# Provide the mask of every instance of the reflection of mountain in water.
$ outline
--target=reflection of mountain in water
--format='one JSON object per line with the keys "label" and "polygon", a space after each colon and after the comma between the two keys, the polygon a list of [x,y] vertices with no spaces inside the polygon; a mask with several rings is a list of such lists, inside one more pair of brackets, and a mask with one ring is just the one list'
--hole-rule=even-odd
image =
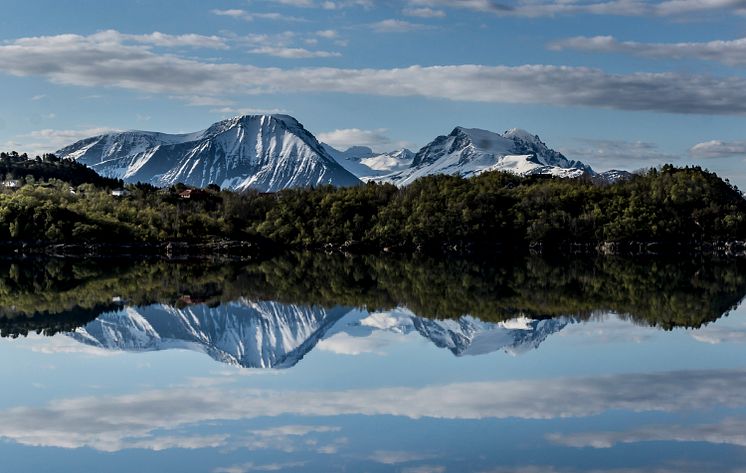
{"label": "reflection of mountain in water", "polygon": [[241,366],[258,368],[275,367],[279,368],[293,366],[309,351],[335,322],[350,310],[341,307],[328,310],[316,307],[283,304],[272,302],[254,302],[242,299],[214,307],[201,304],[180,309],[165,305],[154,305],[105,314],[69,335],[82,343],[112,350],[139,351],[156,351],[176,348],[187,349],[206,353],[217,361]]}
{"label": "reflection of mountain in water", "polygon": [[405,334],[416,332],[430,341],[437,347],[447,349],[457,356],[480,355],[502,350],[511,354],[520,354],[537,348],[548,336],[561,330],[574,320],[568,317],[559,317],[551,319],[537,320],[522,317],[497,323],[485,322],[470,316],[464,316],[457,319],[436,320],[417,316],[407,309],[397,309],[392,311],[367,314],[363,313],[355,319],[349,315],[341,320],[324,338],[332,337],[337,333],[343,332],[354,337],[366,337],[379,330]]}
{"label": "reflection of mountain in water", "polygon": [[469,316],[448,320],[436,320],[419,317],[405,309],[370,314],[341,307],[329,310],[318,307],[265,302],[254,302],[242,299],[215,307],[199,304],[180,309],[160,304],[107,313],[69,335],[79,342],[111,350],[138,351],[154,351],[178,348],[202,352],[221,362],[252,368],[284,368],[293,366],[321,340],[341,333],[361,339],[381,330],[405,334],[416,332],[430,340],[439,348],[446,348],[457,356],[483,354],[501,350],[515,354],[537,348],[549,335],[563,329],[571,320],[565,317],[546,320],[518,319],[496,323],[484,322]]}

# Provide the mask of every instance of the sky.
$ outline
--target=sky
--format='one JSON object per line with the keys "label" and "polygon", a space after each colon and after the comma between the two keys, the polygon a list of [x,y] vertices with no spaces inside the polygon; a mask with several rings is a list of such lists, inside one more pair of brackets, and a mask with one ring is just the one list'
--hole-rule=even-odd
{"label": "sky", "polygon": [[32,153],[52,152],[79,139],[111,130],[139,129],[174,133],[198,131],[221,119],[242,114],[286,113],[295,117],[319,139],[341,149],[358,144],[384,152],[406,146],[415,150],[460,125],[500,132],[516,126],[537,134],[551,147],[600,171],[612,169],[634,170],[666,163],[700,165],[746,189],[746,0],[233,0],[195,1],[4,0],[0,6],[0,149]]}

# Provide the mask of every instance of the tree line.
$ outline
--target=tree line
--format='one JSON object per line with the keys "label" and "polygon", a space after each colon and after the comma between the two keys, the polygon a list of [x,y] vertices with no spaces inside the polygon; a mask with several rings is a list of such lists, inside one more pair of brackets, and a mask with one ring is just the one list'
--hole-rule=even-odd
{"label": "tree line", "polygon": [[214,185],[185,199],[183,184],[161,189],[145,184],[126,185],[128,196],[114,196],[111,191],[123,184],[119,181],[103,178],[84,166],[49,155],[17,167],[21,157],[4,154],[0,156],[0,172],[17,175],[28,169],[20,188],[0,191],[0,241],[26,241],[61,243],[153,243],[169,241],[200,242],[227,240],[255,242],[260,245],[284,248],[342,248],[351,252],[416,251],[429,253],[474,252],[485,249],[543,247],[610,242],[644,242],[668,244],[686,244],[746,239],[746,201],[736,187],[703,168],[666,166],[636,174],[630,179],[604,185],[581,179],[563,179],[534,176],[524,177],[493,171],[470,179],[442,175],[425,177],[402,189],[389,184],[370,183],[352,188],[323,187],[285,190],[270,194],[252,191],[232,192]]}

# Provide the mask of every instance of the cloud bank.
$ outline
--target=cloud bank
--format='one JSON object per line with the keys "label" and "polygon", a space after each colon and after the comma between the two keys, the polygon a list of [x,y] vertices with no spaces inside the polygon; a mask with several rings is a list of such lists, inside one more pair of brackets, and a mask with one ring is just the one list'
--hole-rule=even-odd
{"label": "cloud bank", "polygon": [[109,33],[86,36],[72,34],[23,38],[0,45],[0,62],[5,73],[17,76],[40,76],[54,83],[90,87],[113,87],[148,93],[165,93],[173,95],[225,96],[227,92],[244,95],[316,92],[327,92],[397,97],[419,97],[469,102],[542,104],[670,113],[736,115],[746,114],[746,78],[672,73],[647,73],[611,74],[595,68],[546,65],[499,66],[476,65],[414,66],[388,69],[350,69],[327,67],[289,68],[261,67],[245,64],[212,62],[159,53],[145,45],[134,43],[125,36]]}

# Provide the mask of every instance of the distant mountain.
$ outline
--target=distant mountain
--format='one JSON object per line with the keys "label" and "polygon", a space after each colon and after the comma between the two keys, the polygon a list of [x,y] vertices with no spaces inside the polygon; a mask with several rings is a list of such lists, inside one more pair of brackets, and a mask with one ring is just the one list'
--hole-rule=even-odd
{"label": "distant mountain", "polygon": [[349,161],[360,162],[361,160],[376,155],[371,148],[364,146],[353,146],[343,151],[341,151],[325,143],[321,143],[321,145],[328,154],[338,161]]}
{"label": "distant mountain", "polygon": [[270,302],[256,302],[242,299],[214,307],[198,303],[182,309],[160,304],[106,313],[67,335],[79,342],[108,350],[137,352],[185,349],[204,353],[220,362],[250,368],[285,368],[294,366],[319,343],[328,343],[341,333],[357,339],[369,337],[380,331],[386,331],[405,334],[418,333],[440,348],[447,349],[457,356],[480,355],[501,350],[513,354],[519,354],[538,347],[549,335],[559,331],[573,321],[569,318],[535,320],[523,318],[497,323],[484,322],[470,316],[453,319],[439,320],[420,317],[405,309],[370,314],[342,306],[328,310],[322,308]]}
{"label": "distant mountain", "polygon": [[176,135],[142,131],[132,131],[106,134],[81,140],[56,152],[59,157],[73,159],[94,169],[102,175],[132,183],[140,181],[167,187],[178,182],[197,187],[204,187],[212,183],[231,189],[242,190],[250,188],[270,192],[287,188],[324,185],[349,186],[360,184],[360,180],[342,167],[298,121],[288,115],[248,115],[225,120],[214,124],[205,130],[193,133]]}
{"label": "distant mountain", "polygon": [[361,160],[360,163],[375,171],[386,173],[389,173],[403,171],[411,166],[415,157],[415,153],[403,147],[402,149],[386,153],[374,155]]}
{"label": "distant mountain", "polygon": [[333,157],[340,165],[360,179],[365,180],[403,170],[411,166],[414,157],[414,153],[406,148],[386,153],[375,153],[371,148],[362,146],[353,146],[344,151],[338,150],[327,144],[322,143],[322,145],[329,155]]}
{"label": "distant mountain", "polygon": [[420,177],[436,174],[447,174],[468,177],[495,170],[507,171],[522,175],[542,174],[563,177],[578,177],[584,175],[592,176],[596,174],[588,165],[568,159],[560,153],[549,148],[537,136],[520,129],[511,129],[502,134],[479,129],[456,127],[449,135],[440,136],[419,150],[408,168],[374,178],[375,181],[390,182],[400,186],[408,185]]}

